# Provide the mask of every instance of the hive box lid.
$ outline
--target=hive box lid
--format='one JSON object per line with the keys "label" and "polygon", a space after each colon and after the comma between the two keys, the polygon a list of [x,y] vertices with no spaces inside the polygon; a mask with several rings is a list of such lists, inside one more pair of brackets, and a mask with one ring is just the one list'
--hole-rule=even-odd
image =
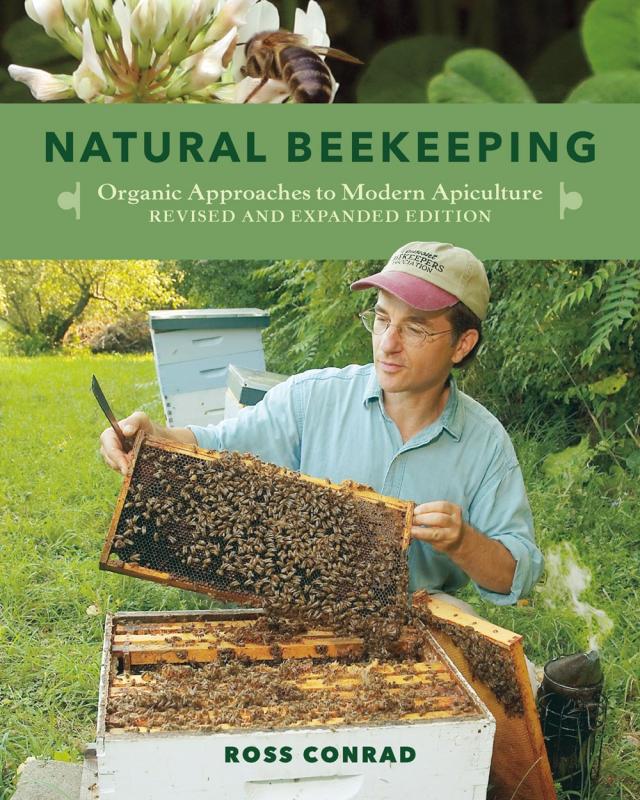
{"label": "hive box lid", "polygon": [[271,388],[287,379],[287,375],[242,367],[238,365],[229,363],[228,370],[227,385],[239,403],[243,405],[256,405]]}
{"label": "hive box lid", "polygon": [[262,328],[268,326],[270,319],[268,312],[257,308],[206,308],[200,309],[162,310],[149,312],[150,327],[154,331],[163,332],[183,330],[222,328]]}

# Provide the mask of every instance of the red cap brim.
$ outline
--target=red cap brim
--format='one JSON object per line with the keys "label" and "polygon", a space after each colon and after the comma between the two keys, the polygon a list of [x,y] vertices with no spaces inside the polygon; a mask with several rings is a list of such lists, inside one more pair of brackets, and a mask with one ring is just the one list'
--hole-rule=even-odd
{"label": "red cap brim", "polygon": [[377,288],[385,290],[416,309],[427,311],[435,311],[451,307],[459,302],[457,297],[450,293],[421,278],[399,271],[387,270],[359,280],[350,285],[352,290],[359,290],[369,288]]}

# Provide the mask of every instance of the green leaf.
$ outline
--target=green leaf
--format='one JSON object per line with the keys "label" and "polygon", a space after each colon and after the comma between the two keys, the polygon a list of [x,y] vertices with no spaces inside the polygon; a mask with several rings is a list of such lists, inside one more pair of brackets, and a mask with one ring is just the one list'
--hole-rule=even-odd
{"label": "green leaf", "polygon": [[598,74],[587,79],[574,88],[567,98],[565,102],[576,103],[580,102],[599,103],[640,103],[640,71],[626,71],[615,71]]}
{"label": "green leaf", "polygon": [[468,49],[454,55],[446,61],[443,74],[433,77],[428,87],[428,98],[430,102],[443,103],[448,102],[452,103],[487,102],[516,103],[535,102],[535,98],[526,83],[511,66],[498,55],[488,50],[478,49]]}
{"label": "green leaf", "polygon": [[429,79],[439,71],[447,58],[461,48],[461,43],[454,37],[430,35],[424,35],[397,41],[383,48],[374,56],[360,80],[357,89],[357,102],[425,103],[425,87]]}
{"label": "green leaf", "polygon": [[598,73],[615,70],[640,69],[640,0],[594,0],[585,13],[582,25],[582,34],[585,51],[594,72]]}
{"label": "green leaf", "polygon": [[535,60],[528,70],[526,77],[533,92],[540,102],[561,102],[578,82],[586,78],[591,72],[583,50],[578,30],[573,30],[564,33],[552,41]]}
{"label": "green leaf", "polygon": [[432,103],[489,103],[494,102],[490,95],[482,89],[461,76],[453,72],[436,75],[429,83],[427,93],[428,100]]}
{"label": "green leaf", "polygon": [[559,452],[548,455],[543,462],[543,470],[547,477],[559,480],[573,480],[586,478],[586,469],[593,452],[589,445],[588,437],[584,436],[578,445],[569,447]]}
{"label": "green leaf", "polygon": [[617,393],[628,383],[628,375],[622,372],[618,372],[600,380],[587,385],[591,393],[606,397]]}
{"label": "green leaf", "polygon": [[626,459],[626,463],[629,469],[634,472],[640,473],[640,449],[637,449],[629,455]]}
{"label": "green leaf", "polygon": [[12,62],[29,67],[38,67],[55,61],[69,59],[69,55],[60,44],[46,34],[43,28],[26,17],[11,25],[2,39],[2,47],[8,54]]}
{"label": "green leaf", "polygon": [[68,763],[77,761],[77,754],[67,751],[55,751],[53,754],[53,761],[66,762]]}

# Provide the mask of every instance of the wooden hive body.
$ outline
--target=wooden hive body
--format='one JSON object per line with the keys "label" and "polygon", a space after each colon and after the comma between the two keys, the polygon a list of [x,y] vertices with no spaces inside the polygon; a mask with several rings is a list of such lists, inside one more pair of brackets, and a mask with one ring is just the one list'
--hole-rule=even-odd
{"label": "wooden hive body", "polygon": [[[161,800],[165,798],[233,800],[239,797],[320,800],[328,797],[361,800],[393,800],[420,789],[422,795],[457,800],[479,800],[485,796],[495,723],[491,715],[433,639],[425,640],[422,659],[393,662],[361,661],[363,641],[316,630],[294,635],[275,635],[269,648],[258,642],[238,642],[238,633],[255,624],[261,612],[239,611],[120,614],[107,620],[101,680],[97,739],[100,797],[116,796],[120,800]],[[152,677],[157,669],[173,677],[183,664],[186,670],[205,669],[216,659],[227,658],[231,650],[252,669],[267,669],[264,664],[299,660],[305,669],[293,680],[299,692],[316,698],[306,718],[286,719],[281,713],[288,700],[277,699],[274,685],[274,702],[258,723],[246,716],[252,709],[241,709],[233,724],[202,725],[206,711],[197,699],[190,709],[189,688],[179,684],[186,703],[179,711],[166,711],[167,726],[123,725],[120,710],[125,697],[157,690]],[[374,673],[383,679],[389,693],[424,691],[430,702],[389,720],[376,714],[349,721],[331,714],[336,704],[355,693],[362,676]],[[335,665],[330,656],[350,656],[349,664]],[[240,763],[225,761],[230,748],[235,748]],[[398,648],[414,652],[410,635]],[[391,752],[396,760],[369,760],[371,752],[378,759]],[[211,711],[219,716],[224,712],[213,698]],[[261,754],[256,761],[244,761],[244,753]],[[316,708],[324,709],[323,716],[313,717]]]}
{"label": "wooden hive body", "polygon": [[[432,617],[430,628],[435,638],[491,711],[496,721],[496,732],[488,798],[492,800],[556,800],[556,793],[547,756],[539,718],[524,656],[521,636],[482,619],[472,616],[445,602],[423,592],[413,595],[414,609],[426,608]],[[514,682],[507,705],[518,706],[510,713],[487,683],[480,678],[459,644],[470,633],[475,634],[496,650],[495,663],[505,662],[510,672],[508,680]]]}

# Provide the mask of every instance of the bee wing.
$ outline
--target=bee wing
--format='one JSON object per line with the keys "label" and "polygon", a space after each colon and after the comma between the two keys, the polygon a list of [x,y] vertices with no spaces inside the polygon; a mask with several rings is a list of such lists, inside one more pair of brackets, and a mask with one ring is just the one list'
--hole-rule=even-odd
{"label": "bee wing", "polygon": [[365,63],[356,57],[349,54],[344,51],[335,48],[327,47],[313,47],[314,51],[320,55],[322,55],[355,64],[362,64]]}
{"label": "bee wing", "polygon": [[284,30],[276,31],[264,31],[253,34],[247,41],[238,43],[238,46],[246,45],[250,42],[258,42],[260,47],[273,48],[288,45],[295,45],[303,47],[308,47],[308,42],[304,36]]}
{"label": "bee wing", "polygon": [[280,30],[264,35],[263,42],[265,46],[275,48],[279,46],[292,45],[303,47],[309,47],[306,38],[302,35],[284,30]]}

